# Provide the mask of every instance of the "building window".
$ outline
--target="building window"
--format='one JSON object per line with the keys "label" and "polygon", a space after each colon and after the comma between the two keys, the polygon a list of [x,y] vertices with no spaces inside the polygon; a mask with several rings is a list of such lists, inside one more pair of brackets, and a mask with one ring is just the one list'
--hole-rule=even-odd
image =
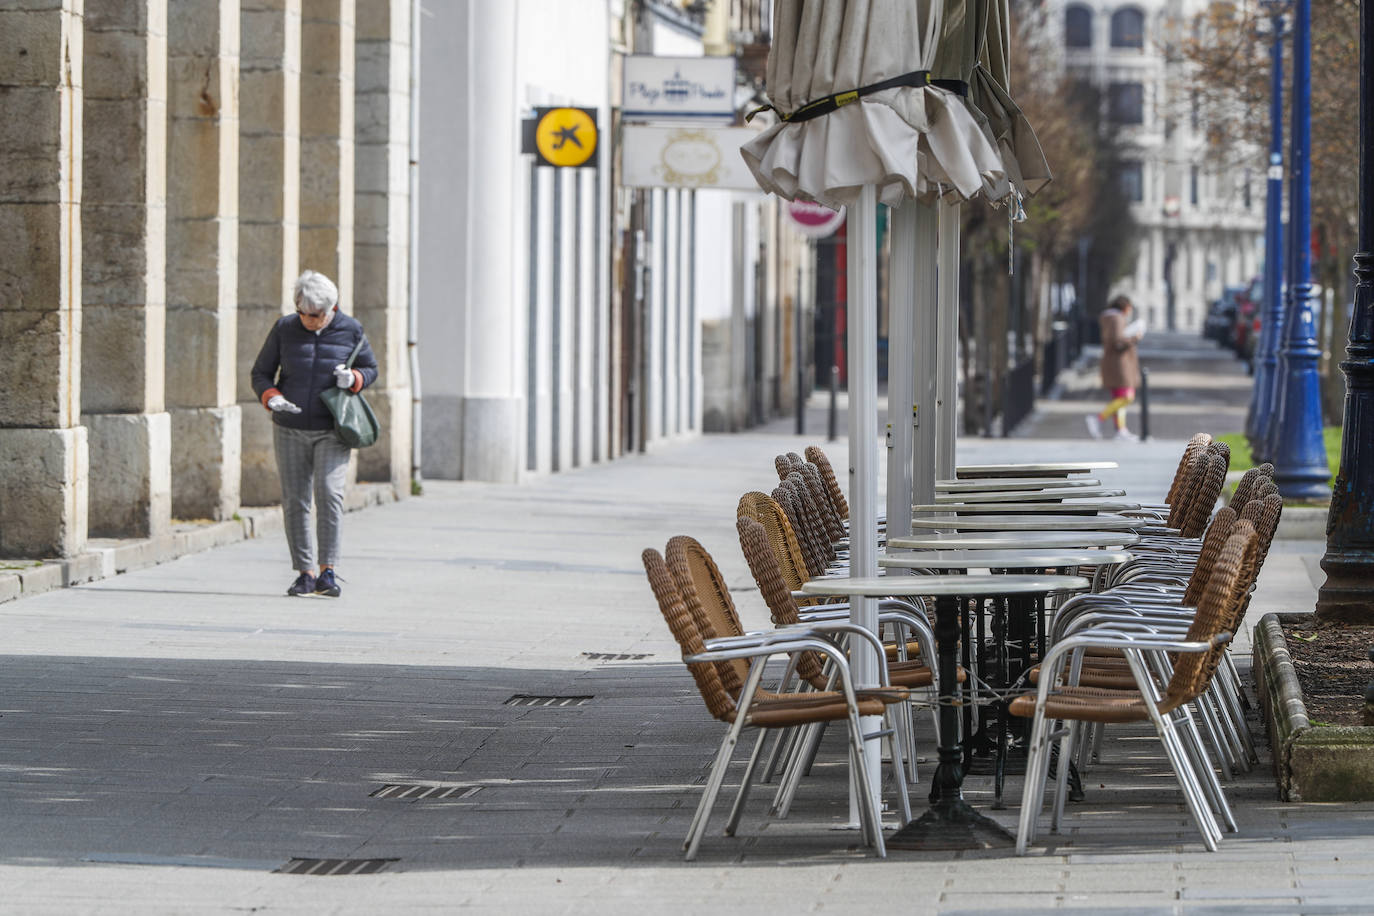
{"label": "building window", "polygon": [[1121,190],[1126,199],[1131,202],[1140,202],[1144,200],[1143,187],[1143,173],[1142,164],[1137,161],[1122,162],[1118,175]]}
{"label": "building window", "polygon": [[1144,48],[1144,16],[1140,10],[1132,7],[1128,7],[1116,11],[1111,17],[1111,46],[1118,48]]}
{"label": "building window", "polygon": [[1066,46],[1072,48],[1090,48],[1092,44],[1092,37],[1093,15],[1090,9],[1085,6],[1076,5],[1068,7],[1065,14],[1065,38]]}
{"label": "building window", "polygon": [[1139,83],[1111,83],[1108,88],[1109,117],[1113,122],[1123,124],[1143,124],[1143,85]]}
{"label": "building window", "polygon": [[1246,210],[1252,209],[1252,176],[1251,169],[1246,168],[1244,173],[1243,194],[1243,205]]}
{"label": "building window", "polygon": [[1195,165],[1191,167],[1190,176],[1190,204],[1195,207],[1199,205],[1199,168]]}

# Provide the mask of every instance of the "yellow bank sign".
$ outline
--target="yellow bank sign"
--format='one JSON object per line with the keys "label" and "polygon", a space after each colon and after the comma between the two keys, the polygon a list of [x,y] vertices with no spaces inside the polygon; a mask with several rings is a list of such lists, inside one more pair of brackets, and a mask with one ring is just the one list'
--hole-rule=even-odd
{"label": "yellow bank sign", "polygon": [[535,118],[526,121],[524,152],[535,154],[537,164],[558,167],[595,167],[598,136],[596,109],[565,107],[535,109]]}

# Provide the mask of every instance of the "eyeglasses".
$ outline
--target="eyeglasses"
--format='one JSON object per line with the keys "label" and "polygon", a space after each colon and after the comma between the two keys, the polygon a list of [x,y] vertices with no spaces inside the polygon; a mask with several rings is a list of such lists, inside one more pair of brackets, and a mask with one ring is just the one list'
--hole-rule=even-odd
{"label": "eyeglasses", "polygon": [[319,320],[325,318],[328,314],[328,312],[316,313],[307,312],[298,308],[296,311],[299,316],[305,319]]}

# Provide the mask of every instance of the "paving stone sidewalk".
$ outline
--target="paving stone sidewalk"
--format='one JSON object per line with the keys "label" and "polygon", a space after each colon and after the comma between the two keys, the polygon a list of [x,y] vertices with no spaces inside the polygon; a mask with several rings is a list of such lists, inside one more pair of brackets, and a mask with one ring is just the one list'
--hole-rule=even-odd
{"label": "paving stone sidewalk", "polygon": [[[756,793],[736,838],[720,835],[721,811],[696,863],[683,863],[680,846],[723,726],[709,718],[654,605],[639,563],[639,550],[690,532],[717,555],[748,627],[768,622],[734,539],[734,504],[744,490],[773,487],[772,456],[817,439],[753,433],[690,440],[624,461],[536,480],[525,486],[427,483],[425,496],[348,516],[341,600],[283,598],[291,576],[280,536],[253,539],[125,575],[0,605],[0,825],[0,913],[437,911],[607,913],[791,910],[857,912],[898,902],[905,912],[1289,913],[1367,912],[1374,895],[1374,805],[1281,805],[1264,763],[1228,789],[1243,830],[1205,854],[1156,743],[1124,730],[1088,779],[1088,801],[1071,806],[1066,830],[1023,860],[998,852],[865,855],[845,830],[845,776],[834,735],[787,822],[764,819],[767,792]],[[1272,554],[1251,613],[1311,608],[1321,544],[1285,541]],[[1123,463],[1101,477],[1149,500],[1162,496],[1183,442],[1164,439],[1127,448],[1090,447]],[[961,441],[962,462],[1086,458],[1083,440]],[[391,859],[374,875],[311,877],[274,872],[293,858]],[[393,798],[373,794],[404,783],[458,787],[448,798]],[[517,695],[590,697],[581,706],[512,706]],[[967,795],[983,808],[991,802],[988,778],[971,777]],[[1021,779],[1011,778],[1002,822],[1014,826]]]}

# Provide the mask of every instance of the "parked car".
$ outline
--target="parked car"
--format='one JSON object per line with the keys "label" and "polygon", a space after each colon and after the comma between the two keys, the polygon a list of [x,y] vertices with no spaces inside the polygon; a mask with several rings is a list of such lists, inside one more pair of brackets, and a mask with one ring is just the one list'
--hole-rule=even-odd
{"label": "parked car", "polygon": [[1234,318],[1232,346],[1237,356],[1248,364],[1252,360],[1258,340],[1258,326],[1261,312],[1262,292],[1262,281],[1255,279],[1235,295],[1236,308]]}
{"label": "parked car", "polygon": [[1239,286],[1228,286],[1223,289],[1221,297],[1212,303],[1204,327],[1213,326],[1215,336],[1210,337],[1220,345],[1234,349],[1239,298],[1246,288]]}
{"label": "parked car", "polygon": [[1228,345],[1233,332],[1235,305],[1234,300],[1220,299],[1211,301],[1202,328],[1202,336],[1220,345]]}

